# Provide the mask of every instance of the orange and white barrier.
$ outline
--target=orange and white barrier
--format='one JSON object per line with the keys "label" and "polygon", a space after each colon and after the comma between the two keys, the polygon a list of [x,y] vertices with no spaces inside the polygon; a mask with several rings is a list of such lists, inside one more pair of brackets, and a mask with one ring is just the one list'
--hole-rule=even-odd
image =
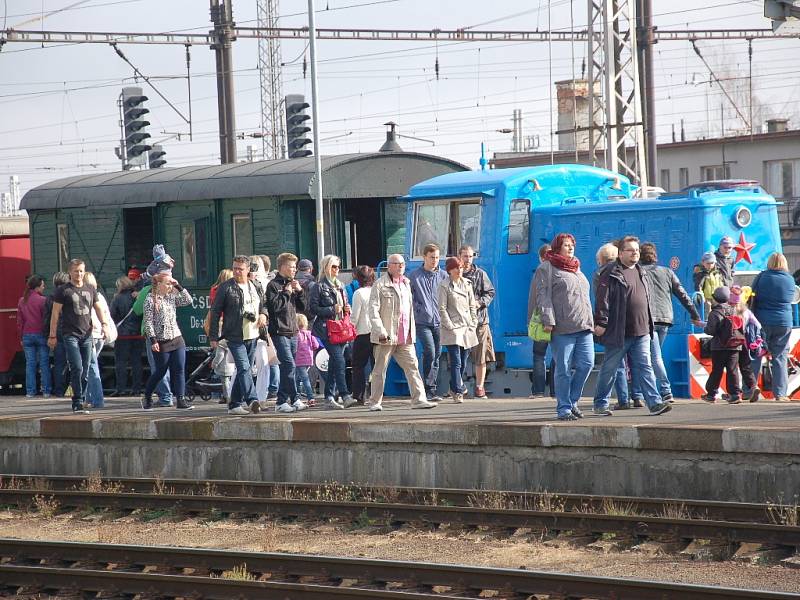
{"label": "orange and white barrier", "polygon": [[[700,398],[705,392],[705,387],[712,368],[710,357],[706,358],[701,358],[701,340],[710,337],[703,334],[689,334],[688,339],[689,361],[689,389],[691,398]],[[800,329],[793,329],[790,338],[789,345],[790,349],[789,354],[790,360],[795,360],[800,364]],[[788,394],[790,398],[800,399],[800,368],[797,368],[795,374],[789,373],[788,381]],[[762,396],[769,398],[774,398],[771,391],[762,391]],[[726,391],[725,377],[723,377],[720,385],[722,390]],[[763,381],[760,372],[758,381],[759,387],[763,389],[762,385]]]}

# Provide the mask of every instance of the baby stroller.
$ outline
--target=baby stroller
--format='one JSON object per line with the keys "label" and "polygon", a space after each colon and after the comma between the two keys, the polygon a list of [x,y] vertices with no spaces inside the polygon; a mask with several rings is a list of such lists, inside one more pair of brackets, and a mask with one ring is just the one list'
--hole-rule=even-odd
{"label": "baby stroller", "polygon": [[212,365],[216,353],[212,350],[207,352],[205,358],[200,364],[189,376],[186,381],[186,393],[187,399],[191,402],[198,398],[207,402],[212,398],[212,394],[224,395],[224,387],[222,381],[214,371]]}

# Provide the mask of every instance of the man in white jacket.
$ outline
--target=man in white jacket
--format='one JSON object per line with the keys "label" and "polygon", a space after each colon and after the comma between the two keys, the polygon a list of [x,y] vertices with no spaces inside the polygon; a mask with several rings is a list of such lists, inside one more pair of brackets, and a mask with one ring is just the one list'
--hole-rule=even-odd
{"label": "man in white jacket", "polygon": [[435,408],[437,404],[427,400],[423,383],[419,371],[415,350],[415,328],[411,288],[408,278],[404,277],[405,263],[403,256],[399,254],[389,255],[387,272],[372,286],[368,307],[371,330],[370,334],[372,343],[376,344],[374,352],[375,365],[372,373],[371,400],[370,411],[381,411],[385,376],[389,361],[393,357],[404,372],[410,388],[412,408]]}

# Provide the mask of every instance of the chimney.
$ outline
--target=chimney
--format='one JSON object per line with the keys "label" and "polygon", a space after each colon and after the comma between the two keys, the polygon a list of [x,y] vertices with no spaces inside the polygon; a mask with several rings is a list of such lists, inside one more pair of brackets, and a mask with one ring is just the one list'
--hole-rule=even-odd
{"label": "chimney", "polygon": [[397,123],[391,122],[384,123],[384,125],[389,127],[389,129],[386,133],[386,142],[380,147],[379,152],[403,152],[396,140],[397,135],[396,132]]}
{"label": "chimney", "polygon": [[[591,123],[591,116],[589,112],[589,82],[585,79],[570,79],[554,83],[557,89],[558,131],[558,149],[564,151],[569,151],[577,149],[582,150],[589,150],[589,133],[587,129]],[[599,88],[595,86],[594,97],[599,101],[601,96]],[[584,129],[575,133],[576,128]]]}
{"label": "chimney", "polygon": [[788,130],[788,118],[774,118],[766,120],[767,126],[767,133],[772,133],[783,132]]}

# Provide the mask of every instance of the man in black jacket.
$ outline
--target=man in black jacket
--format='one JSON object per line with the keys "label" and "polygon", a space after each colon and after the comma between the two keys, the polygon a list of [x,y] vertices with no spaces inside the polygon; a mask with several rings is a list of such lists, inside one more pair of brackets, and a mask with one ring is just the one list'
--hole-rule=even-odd
{"label": "man in black jacket", "polygon": [[249,412],[258,413],[260,409],[252,375],[252,366],[260,329],[267,324],[267,309],[256,285],[248,279],[250,260],[248,256],[239,255],[233,258],[233,277],[220,285],[211,308],[209,335],[211,347],[215,349],[218,342],[219,318],[223,318],[221,338],[226,340],[236,367],[236,372],[227,413],[235,415],[245,415]]}
{"label": "man in black jacket", "polygon": [[613,415],[608,406],[608,398],[617,370],[625,356],[629,357],[633,381],[638,383],[651,414],[658,415],[671,409],[670,404],[663,402],[656,386],[650,351],[650,343],[654,330],[650,304],[649,274],[639,266],[640,251],[638,237],[626,236],[617,243],[619,251],[618,259],[605,265],[599,273],[594,315],[595,333],[598,342],[604,346],[604,359],[597,377],[594,400],[594,413],[605,416]]}
{"label": "man in black jacket", "polygon": [[278,272],[274,279],[267,284],[266,301],[269,317],[269,331],[280,365],[280,381],[275,411],[281,413],[289,413],[304,409],[308,406],[297,398],[297,388],[295,378],[295,365],[294,356],[297,350],[297,313],[302,313],[306,308],[306,294],[300,283],[295,278],[298,257],[289,253],[282,253],[277,258],[277,266]]}

